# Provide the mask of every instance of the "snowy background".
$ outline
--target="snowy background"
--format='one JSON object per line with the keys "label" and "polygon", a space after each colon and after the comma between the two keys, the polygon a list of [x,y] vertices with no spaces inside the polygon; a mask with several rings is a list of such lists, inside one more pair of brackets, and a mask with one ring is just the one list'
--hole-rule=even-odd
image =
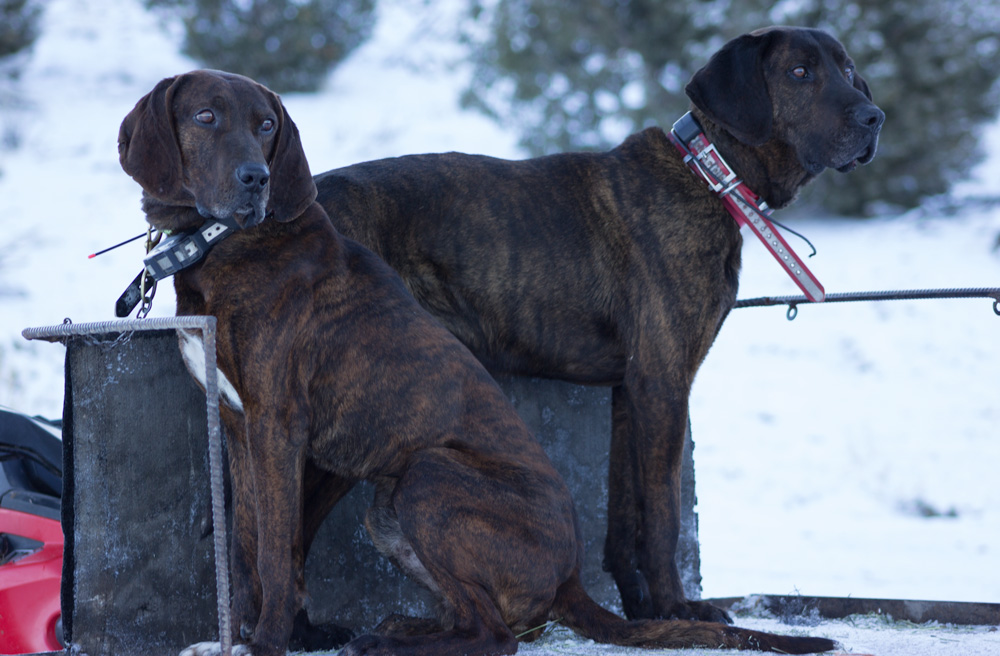
{"label": "snowy background", "polygon": [[[1000,598],[1000,322],[989,299],[802,306],[791,323],[781,307],[734,310],[697,379],[691,404],[698,489],[704,597],[765,593],[999,602]],[[20,103],[0,110],[0,406],[51,417],[61,415],[63,347],[21,339],[24,327],[113,319],[114,301],[141,268],[141,241],[89,261],[86,255],[144,231],[139,187],[118,167],[116,141],[120,120],[159,79],[198,67],[178,53],[181,39],[134,0],[105,3],[51,0],[44,11],[43,30],[19,87]],[[516,137],[477,114],[460,111],[456,100],[469,72],[450,38],[452,3],[382,0],[374,37],[332,74],[321,94],[284,96],[314,172],[365,160],[411,153],[455,150],[520,159]],[[820,250],[808,264],[830,292],[919,288],[1000,286],[1000,206],[973,203],[946,215],[934,202],[919,210],[863,222],[825,217],[801,218],[794,223]],[[740,297],[799,293],[755,239],[746,239]],[[1000,196],[1000,183],[989,177],[1000,156],[1000,129],[982,135],[994,157],[956,193]],[[151,317],[173,314],[172,289],[160,287]],[[962,635],[943,638],[931,654],[958,640],[961,654],[978,653]],[[1000,638],[985,652],[1000,652]]]}

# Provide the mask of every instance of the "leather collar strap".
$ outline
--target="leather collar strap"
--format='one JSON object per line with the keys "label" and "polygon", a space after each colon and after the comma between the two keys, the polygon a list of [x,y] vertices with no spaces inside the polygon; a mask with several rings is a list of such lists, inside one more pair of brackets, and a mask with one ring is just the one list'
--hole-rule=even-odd
{"label": "leather collar strap", "polygon": [[165,239],[143,259],[147,273],[158,281],[170,276],[200,260],[215,244],[239,229],[235,219],[208,219],[200,227],[193,231],[172,235]]}
{"label": "leather collar strap", "polygon": [[714,193],[722,200],[730,214],[740,226],[748,226],[768,249],[792,279],[812,302],[822,302],[825,298],[825,291],[822,285],[783,238],[768,218],[773,211],[740,179],[705,135],[697,121],[689,112],[675,122],[669,135],[673,143],[684,155],[684,160],[694,172],[705,180]]}

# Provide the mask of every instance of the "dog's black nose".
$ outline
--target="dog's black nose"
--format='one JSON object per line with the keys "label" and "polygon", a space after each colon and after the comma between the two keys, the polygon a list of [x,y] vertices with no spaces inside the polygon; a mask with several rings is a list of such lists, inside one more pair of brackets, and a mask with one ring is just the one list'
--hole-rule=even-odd
{"label": "dog's black nose", "polygon": [[880,130],[885,118],[884,112],[879,108],[872,104],[865,104],[854,108],[852,115],[853,119],[861,126],[876,131]]}
{"label": "dog's black nose", "polygon": [[243,164],[236,169],[235,174],[239,182],[250,192],[257,192],[262,191],[267,184],[269,179],[269,169],[265,164],[253,162]]}

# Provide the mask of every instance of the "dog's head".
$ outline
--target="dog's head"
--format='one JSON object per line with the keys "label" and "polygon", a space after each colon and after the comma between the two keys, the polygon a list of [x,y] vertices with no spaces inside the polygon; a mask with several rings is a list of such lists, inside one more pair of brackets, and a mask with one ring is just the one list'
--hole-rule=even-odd
{"label": "dog's head", "polygon": [[867,83],[856,70],[844,47],[833,37],[821,30],[789,27],[770,27],[741,36],[725,44],[693,78],[685,89],[694,104],[710,119],[748,146],[760,146],[774,139],[792,147],[803,169],[812,176],[828,167],[847,172],[875,157],[879,133],[886,115],[873,102]]}
{"label": "dog's head", "polygon": [[222,219],[233,218],[243,227],[251,227],[272,216],[276,221],[289,221],[300,215],[313,201],[317,193],[295,126],[276,93],[245,77],[219,71],[199,70],[163,80],[141,99],[121,124],[118,141],[119,157],[123,169],[141,185],[148,197],[158,204],[196,208],[202,216]]}

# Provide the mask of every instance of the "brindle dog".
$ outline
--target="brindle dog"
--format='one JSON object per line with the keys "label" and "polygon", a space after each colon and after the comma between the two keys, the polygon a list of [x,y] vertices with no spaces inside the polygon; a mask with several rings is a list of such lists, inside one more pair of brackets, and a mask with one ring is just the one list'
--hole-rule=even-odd
{"label": "brindle dog", "polygon": [[[156,229],[185,231],[202,228],[206,218],[233,219],[240,228],[216,243],[203,259],[175,274],[178,315],[213,315],[218,319],[217,349],[233,486],[232,602],[235,654],[284,655],[303,596],[303,493],[307,462],[328,475],[338,495],[362,479],[374,482],[377,495],[365,523],[377,547],[437,596],[440,614],[435,622],[393,619],[380,635],[359,636],[344,648],[347,655],[448,656],[515,653],[520,632],[535,636],[541,624],[556,618],[593,641],[666,648],[700,645],[805,653],[833,649],[830,639],[776,636],[713,623],[678,620],[629,622],[598,607],[580,585],[581,546],[573,504],[566,486],[492,378],[472,354],[412,298],[398,276],[368,249],[338,234],[319,203],[296,128],[276,94],[246,78],[216,71],[198,71],[161,81],[125,118],[118,138],[122,167],[143,187],[146,218]],[[218,653],[219,643],[202,643],[185,650],[192,655]],[[193,334],[182,337],[185,357],[196,347]]]}
{"label": "brindle dog", "polygon": [[[726,613],[705,603],[686,600],[674,559],[679,530],[680,469],[692,380],[736,298],[742,240],[737,226],[720,201],[688,168],[661,128],[649,128],[607,153],[561,154],[518,162],[453,153],[402,157],[353,165],[317,176],[318,198],[340,231],[366,245],[398,271],[415,298],[468,346],[490,371],[556,378],[579,383],[612,386],[613,431],[611,436],[608,526],[604,565],[617,582],[627,617],[727,620]],[[724,45],[686,87],[696,117],[713,143],[744,181],[774,209],[788,205],[802,187],[827,167],[846,172],[873,159],[884,115],[840,42],[821,30],[778,27],[746,34]]]}

